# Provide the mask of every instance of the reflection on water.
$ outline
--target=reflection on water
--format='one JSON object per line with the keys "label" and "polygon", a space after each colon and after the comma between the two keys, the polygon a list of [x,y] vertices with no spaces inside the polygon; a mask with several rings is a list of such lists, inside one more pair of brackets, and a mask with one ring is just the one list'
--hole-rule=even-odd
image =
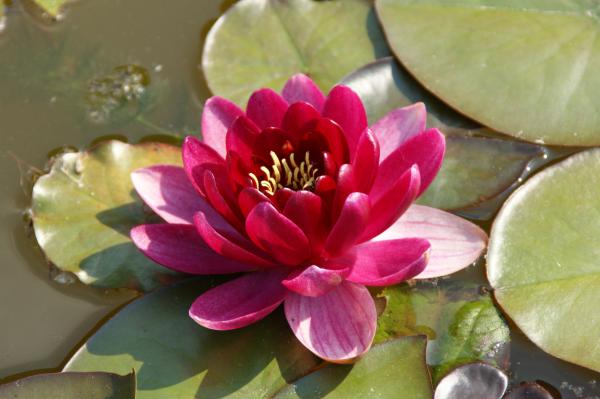
{"label": "reflection on water", "polygon": [[[52,149],[86,146],[101,136],[121,137],[133,142],[149,135],[178,134],[198,134],[202,104],[209,94],[199,69],[203,37],[219,15],[232,4],[233,0],[180,0],[169,2],[162,0],[86,0],[72,4],[63,21],[49,25],[40,20],[27,2],[14,3],[8,8],[6,29],[0,37],[0,162],[0,252],[3,256],[0,265],[0,346],[0,378],[33,369],[57,368],[69,353],[102,318],[133,297],[132,292],[99,290],[87,287],[49,269],[23,223],[23,213],[28,204],[30,164],[41,168]],[[571,365],[544,354],[512,327],[511,369],[513,381],[542,379],[561,389],[564,398],[592,398],[600,395],[596,380],[600,380],[598,374]],[[458,274],[453,279],[467,279],[486,286],[482,263]],[[120,89],[118,97],[110,97],[110,89]],[[489,231],[489,222],[482,226]]]}

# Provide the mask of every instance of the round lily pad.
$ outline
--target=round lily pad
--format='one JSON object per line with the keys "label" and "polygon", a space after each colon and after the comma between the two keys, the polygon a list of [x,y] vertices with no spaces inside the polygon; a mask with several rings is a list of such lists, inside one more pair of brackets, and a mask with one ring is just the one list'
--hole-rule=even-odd
{"label": "round lily pad", "polygon": [[114,288],[123,287],[146,290],[150,290],[161,284],[173,281],[176,277],[175,273],[149,260],[134,246],[129,237],[129,230],[136,225],[159,221],[152,211],[147,209],[135,192],[129,174],[137,168],[158,164],[181,164],[181,151],[178,147],[157,143],[129,144],[118,141],[109,141],[101,143],[87,151],[59,155],[53,161],[49,173],[39,178],[33,189],[31,210],[36,238],[49,261],[62,270],[72,272],[84,283],[101,287]]}
{"label": "round lily pad", "polygon": [[597,306],[600,301],[600,263],[596,260],[600,255],[598,240],[600,232],[600,150],[596,149],[579,153],[542,171],[527,182],[510,197],[499,213],[491,231],[487,270],[488,278],[495,290],[495,297],[503,309],[532,341],[548,353],[560,358],[600,372],[600,316]]}
{"label": "round lily pad", "polygon": [[90,338],[68,363],[64,370],[73,371],[99,370],[120,373],[134,368],[137,375],[137,399],[212,397],[245,398],[270,398],[280,391],[286,392],[283,397],[299,395],[304,398],[315,397],[315,392],[329,393],[330,397],[348,397],[348,392],[361,392],[360,397],[374,397],[375,393],[398,392],[406,389],[406,396],[393,397],[414,399],[431,397],[431,386],[425,363],[425,341],[423,337],[393,340],[373,349],[354,366],[330,365],[305,378],[322,363],[300,344],[291,332],[281,312],[276,312],[261,322],[234,331],[215,331],[202,328],[188,317],[188,308],[195,298],[212,285],[208,278],[185,281],[149,294],[127,306]]}
{"label": "round lily pad", "polygon": [[470,208],[503,194],[506,195],[517,186],[518,180],[526,176],[535,162],[544,159],[545,151],[541,146],[526,143],[487,137],[494,134],[488,129],[483,128],[453,110],[433,96],[425,89],[402,67],[390,56],[365,66],[347,77],[342,81],[359,94],[366,108],[370,123],[373,123],[394,109],[411,105],[416,102],[423,102],[427,109],[427,127],[437,127],[447,135],[447,150],[442,168],[430,187],[419,200],[421,204],[452,210]]}
{"label": "round lily pad", "polygon": [[203,54],[202,65],[209,87],[213,93],[230,99],[241,105],[245,103],[252,91],[263,86],[280,90],[291,75],[302,72],[308,75],[324,90],[328,90],[344,76],[359,67],[379,57],[390,54],[370,1],[366,0],[325,1],[303,0],[241,0],[228,10],[216,23],[208,34]]}
{"label": "round lily pad", "polygon": [[41,374],[28,377],[0,386],[0,398],[29,399],[38,399],[42,398],[55,399],[135,399],[135,374],[131,373],[122,376],[110,373],[96,372],[81,373],[73,372]]}
{"label": "round lily pad", "polygon": [[550,144],[591,146],[600,144],[600,76],[597,72],[600,62],[600,42],[596,39],[600,31],[600,8],[595,0],[566,1],[558,0],[420,0],[376,0],[376,9],[391,48],[400,60],[414,76],[436,95],[461,112],[489,127],[528,141]]}

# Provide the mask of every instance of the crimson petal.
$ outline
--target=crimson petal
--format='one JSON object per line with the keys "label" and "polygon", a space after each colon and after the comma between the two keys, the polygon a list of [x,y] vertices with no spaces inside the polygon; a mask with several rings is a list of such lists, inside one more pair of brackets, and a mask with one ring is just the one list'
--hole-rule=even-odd
{"label": "crimson petal", "polygon": [[288,107],[288,103],[277,93],[270,89],[261,89],[253,93],[249,99],[246,111],[247,116],[253,121],[262,129],[270,127],[281,127],[283,117]]}
{"label": "crimson petal", "polygon": [[346,136],[350,154],[354,154],[358,140],[361,134],[368,125],[366,113],[362,102],[357,94],[349,88],[342,85],[338,85],[331,90],[326,100],[323,111],[323,116],[330,118],[339,124],[342,128]]}

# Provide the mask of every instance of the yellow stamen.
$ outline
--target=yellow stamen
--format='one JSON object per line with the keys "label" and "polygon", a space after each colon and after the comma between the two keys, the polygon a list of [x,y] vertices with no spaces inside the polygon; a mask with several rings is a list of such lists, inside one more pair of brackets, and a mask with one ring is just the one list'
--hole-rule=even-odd
{"label": "yellow stamen", "polygon": [[272,160],[271,168],[261,165],[260,170],[264,176],[261,180],[254,173],[250,173],[249,176],[255,188],[261,190],[270,195],[274,195],[278,189],[289,188],[296,190],[300,189],[304,190],[313,188],[318,174],[318,170],[310,160],[310,155],[307,151],[304,155],[304,161],[298,165],[295,159],[295,154],[291,153],[288,159],[284,158],[280,159],[275,152],[271,151],[269,154]]}

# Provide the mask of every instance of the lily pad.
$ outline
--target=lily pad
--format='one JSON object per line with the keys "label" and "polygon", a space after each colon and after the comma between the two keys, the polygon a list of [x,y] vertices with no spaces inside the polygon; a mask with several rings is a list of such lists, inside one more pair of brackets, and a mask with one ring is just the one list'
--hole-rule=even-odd
{"label": "lily pad", "polygon": [[483,363],[474,363],[461,366],[453,370],[449,373],[441,380],[436,389],[434,399],[502,399],[508,386],[508,377],[504,372],[490,365]]}
{"label": "lily pad", "polygon": [[124,376],[109,373],[95,372],[84,373],[70,372],[41,374],[28,377],[0,386],[0,398],[27,399],[38,399],[42,398],[55,399],[135,399],[135,373],[130,373]]}
{"label": "lily pad", "polygon": [[591,146],[600,144],[600,77],[597,71],[600,61],[600,43],[596,39],[600,31],[600,8],[595,0],[566,1],[558,0],[418,0],[376,0],[376,9],[389,43],[395,54],[411,73],[433,93],[454,108],[489,127],[528,141],[550,144]]}
{"label": "lily pad", "polygon": [[60,17],[62,11],[63,11],[65,5],[73,0],[33,0],[35,4],[39,7],[51,17],[56,18]]}
{"label": "lily pad", "polygon": [[354,365],[328,365],[293,383],[276,396],[275,399],[294,398],[311,399],[362,398],[428,399],[432,397],[432,388],[425,360],[425,350],[426,340],[424,336],[418,336],[395,339],[374,347],[358,362]]}
{"label": "lily pad", "polygon": [[419,203],[439,208],[455,210],[473,207],[502,194],[506,195],[517,186],[519,179],[523,179],[533,167],[547,156],[543,148],[538,145],[486,137],[494,134],[488,129],[482,128],[454,111],[434,97],[428,92],[391,58],[386,58],[367,65],[346,78],[342,81],[358,93],[366,107],[370,122],[373,123],[393,109],[406,106],[419,101],[425,103],[428,113],[428,126],[438,128],[447,135],[447,148],[444,162],[438,175],[424,195],[419,199]]}
{"label": "lily pad", "polygon": [[101,143],[87,151],[59,155],[54,159],[49,173],[39,178],[33,189],[32,202],[32,216],[36,238],[48,259],[61,270],[72,272],[77,275],[82,282],[96,286],[113,288],[122,287],[150,290],[161,284],[173,281],[176,277],[175,273],[154,263],[140,253],[129,238],[129,230],[138,224],[158,222],[157,218],[142,202],[134,191],[129,174],[137,168],[160,163],[177,165],[181,163],[181,155],[178,147],[157,143],[129,144],[117,141],[109,141]]}
{"label": "lily pad", "polygon": [[487,270],[488,279],[495,290],[495,297],[501,306],[528,338],[548,353],[560,358],[600,372],[600,316],[596,307],[600,300],[600,263],[596,261],[600,254],[600,248],[597,238],[600,234],[600,151],[596,149],[579,153],[542,171],[527,182],[510,197],[499,213],[491,231]]}
{"label": "lily pad", "polygon": [[385,342],[393,337],[426,334],[430,340],[427,347],[427,362],[431,368],[434,382],[451,369],[459,365],[479,360],[483,360],[502,366],[508,361],[509,329],[495,308],[489,295],[479,293],[478,287],[452,283],[446,286],[433,287],[421,283],[414,287],[402,285],[385,288],[378,296],[385,301],[385,309],[378,319],[378,329],[374,342]]}
{"label": "lily pad", "polygon": [[247,100],[251,92],[263,86],[279,90],[291,75],[302,72],[310,76],[323,90],[327,90],[344,76],[359,67],[379,57],[389,55],[389,51],[370,1],[364,0],[322,1],[306,0],[241,0],[229,9],[214,25],[207,37],[202,60],[203,70],[212,93],[231,99],[241,105]]}

